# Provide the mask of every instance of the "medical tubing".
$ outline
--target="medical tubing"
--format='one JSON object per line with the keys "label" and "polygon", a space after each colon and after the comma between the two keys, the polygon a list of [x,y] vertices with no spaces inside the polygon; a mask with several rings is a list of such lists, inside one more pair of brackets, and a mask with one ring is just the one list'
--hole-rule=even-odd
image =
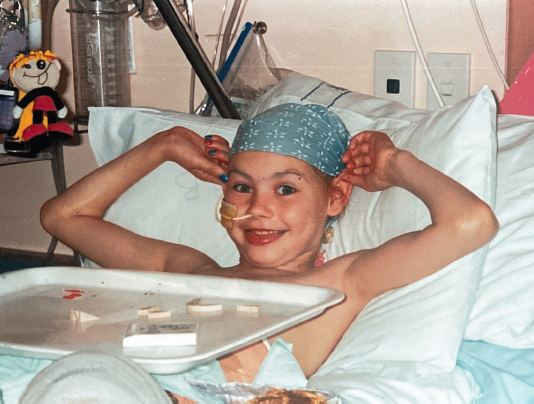
{"label": "medical tubing", "polygon": [[228,0],[224,0],[221,18],[217,35],[217,39],[213,54],[212,63],[213,69],[215,66],[215,64],[219,46],[219,43],[221,38],[222,28],[225,17]]}
{"label": "medical tubing", "polygon": [[199,79],[212,99],[222,118],[241,119],[240,115],[217,78],[212,66],[204,53],[197,43],[191,32],[188,28],[184,17],[176,9],[176,5],[169,0],[154,0],[155,3],[173,35],[190,63],[195,70]]}
{"label": "medical tubing", "polygon": [[134,4],[134,7],[130,10],[128,12],[125,16],[125,18],[129,18],[137,14],[138,14],[138,9]]}
{"label": "medical tubing", "polygon": [[253,25],[247,22],[243,28],[241,33],[232,50],[229,56],[226,60],[218,74],[218,78],[222,83],[225,79],[243,44],[246,38],[252,29]]}
{"label": "medical tubing", "polygon": [[[251,31],[253,27],[252,23],[247,22],[244,27],[223,67],[217,75],[218,78],[221,83],[224,81],[231,67],[243,45],[246,38]],[[212,103],[209,97],[205,103],[206,104],[201,105],[196,109],[194,113],[198,114],[202,114],[208,110]]]}
{"label": "medical tubing", "polygon": [[132,0],[133,5],[137,12],[136,17],[140,17],[145,8],[145,0]]}
{"label": "medical tubing", "polygon": [[224,193],[222,194],[221,194],[217,201],[215,205],[215,218],[218,223],[221,223],[220,208],[222,201],[224,197]]}
{"label": "medical tubing", "polygon": [[420,42],[417,36],[410,13],[408,7],[407,0],[401,0],[401,2],[410,33],[416,49],[418,57],[422,65],[432,90],[439,104],[440,108],[446,106],[438,90],[423,53]]}
{"label": "medical tubing", "polygon": [[236,22],[234,30],[230,39],[230,43],[232,43],[234,40],[236,36],[239,29],[242,18],[248,2],[248,0],[245,0],[245,1],[241,9],[237,22]]}
{"label": "medical tubing", "polygon": [[196,76],[195,71],[193,67],[191,67],[190,80],[190,87],[189,108],[189,113],[194,115],[195,111],[194,102],[195,84]]}
{"label": "medical tubing", "polygon": [[487,36],[487,34],[480,16],[477,5],[475,0],[470,0],[471,4],[477,23],[485,44],[487,50],[493,64],[498,74],[507,91],[510,88],[507,82],[497,61],[491,45]]}
{"label": "medical tubing", "polygon": [[[221,223],[223,215],[220,213],[220,209],[223,201],[224,196],[224,192],[218,199],[215,206],[215,218],[218,223]],[[246,215],[239,217],[231,217],[225,216],[225,219],[233,221],[243,220],[252,217],[252,215],[248,214],[250,215]]]}
{"label": "medical tubing", "polygon": [[[196,77],[195,71],[193,67],[191,67],[190,82],[189,110],[189,114],[194,114],[195,109],[194,104],[195,83]],[[193,7],[192,0],[185,0],[186,7],[188,16],[189,24],[190,29],[194,37],[196,37],[196,27]]]}
{"label": "medical tubing", "polygon": [[42,27],[43,33],[42,42],[44,50],[50,50],[52,41],[51,39],[52,31],[52,22],[55,10],[59,0],[52,0],[45,6],[45,13],[44,20],[42,21],[43,29]]}
{"label": "medical tubing", "polygon": [[241,0],[234,0],[234,3],[230,12],[225,28],[223,35],[220,49],[220,53],[218,66],[216,70],[220,71],[225,63],[230,45],[230,40],[231,36],[239,9],[241,5]]}

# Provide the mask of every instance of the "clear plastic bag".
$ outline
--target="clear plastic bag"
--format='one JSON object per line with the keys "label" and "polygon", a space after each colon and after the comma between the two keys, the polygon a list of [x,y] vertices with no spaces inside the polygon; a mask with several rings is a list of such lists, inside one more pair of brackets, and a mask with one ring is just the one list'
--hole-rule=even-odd
{"label": "clear plastic bag", "polygon": [[[253,27],[249,22],[244,28],[242,35],[237,41],[232,52],[218,75],[226,92],[236,107],[242,119],[246,119],[254,101],[288,74],[290,70],[276,68],[263,37],[267,26],[262,22],[256,22]],[[205,116],[220,116],[207,97],[196,113]],[[241,37],[245,34],[244,39]]]}
{"label": "clear plastic bag", "polygon": [[7,83],[9,80],[9,66],[18,54],[26,50],[27,44],[27,32],[25,24],[25,11],[20,0],[0,0],[0,83]]}

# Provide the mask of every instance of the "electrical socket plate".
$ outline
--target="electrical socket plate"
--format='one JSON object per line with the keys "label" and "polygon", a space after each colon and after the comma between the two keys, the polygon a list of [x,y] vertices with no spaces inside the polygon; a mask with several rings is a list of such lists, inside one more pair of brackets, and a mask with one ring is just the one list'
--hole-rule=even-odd
{"label": "electrical socket plate", "polygon": [[[437,88],[440,93],[444,103],[447,106],[451,106],[464,99],[469,95],[470,54],[429,53],[428,58],[428,63],[430,71],[433,77]],[[438,109],[439,105],[435,95],[429,83],[427,83],[427,109],[432,110]]]}
{"label": "electrical socket plate", "polygon": [[[414,107],[415,69],[415,52],[409,51],[391,51],[375,50],[375,57],[374,95],[379,98],[387,99],[399,102],[410,108]],[[397,91],[391,92],[391,86],[388,93],[388,80],[397,80],[398,87]]]}

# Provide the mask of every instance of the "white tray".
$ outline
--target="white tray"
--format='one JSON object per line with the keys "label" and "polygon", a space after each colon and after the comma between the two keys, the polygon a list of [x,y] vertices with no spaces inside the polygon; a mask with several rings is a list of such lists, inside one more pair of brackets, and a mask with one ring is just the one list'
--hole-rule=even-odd
{"label": "white tray", "polygon": [[[89,269],[69,267],[45,267],[0,274],[0,353],[27,357],[55,359],[76,351],[94,351],[123,354],[133,359],[151,373],[166,374],[177,373],[260,340],[320,314],[326,308],[343,300],[344,294],[334,289],[214,277],[117,270]],[[122,341],[129,323],[138,320],[137,308],[156,306],[172,313],[171,321],[197,321],[199,325],[197,346],[122,348]],[[186,313],[186,302],[199,297],[206,302],[223,303],[223,314],[211,317],[192,316]],[[70,309],[80,310],[98,316],[100,320],[76,325],[69,317]],[[236,310],[237,304],[261,304],[261,312],[256,316],[239,314]],[[82,297],[71,300],[65,299],[65,289],[80,289],[86,292]]]}

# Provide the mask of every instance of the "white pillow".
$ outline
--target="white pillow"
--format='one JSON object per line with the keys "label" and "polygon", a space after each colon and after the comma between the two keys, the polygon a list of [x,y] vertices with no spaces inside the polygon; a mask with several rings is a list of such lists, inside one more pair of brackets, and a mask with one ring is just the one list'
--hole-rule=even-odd
{"label": "white pillow", "polygon": [[256,101],[250,112],[250,116],[252,117],[274,106],[286,103],[315,104],[327,106],[343,120],[348,130],[353,134],[362,130],[383,130],[389,128],[395,128],[417,122],[431,114],[431,111],[406,108],[403,104],[351,91],[332,85],[314,77],[306,76],[296,72],[292,72],[263,95]]}
{"label": "white pillow", "polygon": [[[113,204],[105,215],[105,219],[146,236],[191,246],[203,252],[225,266],[235,265],[238,261],[238,252],[225,230],[215,219],[215,204],[222,192],[221,187],[214,184],[201,182],[175,163],[167,162],[148,175],[132,187]],[[184,126],[202,135],[217,134],[224,137],[231,142],[240,121],[217,118],[205,118],[189,114],[140,108],[90,108],[89,137],[98,165],[102,165],[123,153],[158,132],[176,126]]]}
{"label": "white pillow", "polygon": [[[340,372],[370,373],[406,380],[419,375],[452,370],[455,366],[458,348],[461,342],[470,310],[473,304],[487,249],[483,248],[453,263],[443,270],[418,282],[382,295],[369,303],[346,333],[336,349],[317,373],[317,377]],[[414,124],[386,131],[398,147],[409,150],[424,161],[459,181],[493,207],[495,194],[495,157],[496,149],[495,126],[496,108],[493,95],[487,86],[477,94],[450,108],[439,110]],[[336,229],[337,242],[326,252],[335,256],[359,249],[376,247],[394,236],[430,225],[430,216],[425,206],[410,193],[398,188],[394,188],[378,193],[369,193],[359,190],[354,192],[347,210]],[[318,379],[314,378],[313,386],[317,387]]]}
{"label": "white pillow", "polygon": [[480,340],[512,348],[534,348],[534,158],[534,118],[514,115],[500,115],[498,119],[497,196],[495,211],[500,224],[500,231],[490,244],[477,297],[465,335],[467,339]]}

